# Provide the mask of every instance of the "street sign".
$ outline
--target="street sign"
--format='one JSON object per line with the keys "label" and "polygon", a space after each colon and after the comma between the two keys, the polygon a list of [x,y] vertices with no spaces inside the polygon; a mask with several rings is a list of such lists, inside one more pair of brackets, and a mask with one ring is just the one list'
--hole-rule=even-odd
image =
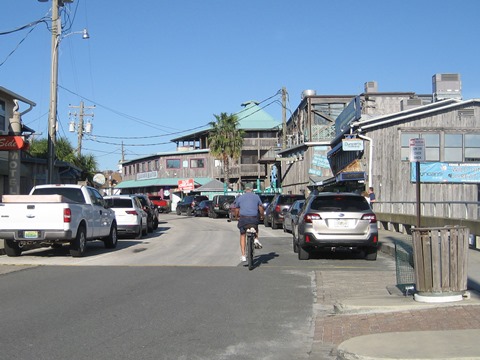
{"label": "street sign", "polygon": [[409,139],[410,155],[409,160],[410,158],[410,162],[421,162],[425,161],[425,139],[421,138],[411,138],[413,139]]}

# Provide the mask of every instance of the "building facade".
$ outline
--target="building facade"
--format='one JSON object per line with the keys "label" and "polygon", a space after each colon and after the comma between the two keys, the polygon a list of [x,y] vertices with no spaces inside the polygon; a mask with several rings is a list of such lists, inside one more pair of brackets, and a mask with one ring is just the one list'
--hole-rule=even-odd
{"label": "building facade", "polygon": [[[205,129],[176,138],[171,140],[177,144],[177,151],[160,153],[127,161],[122,162],[123,181],[117,185],[115,189],[121,189],[122,193],[133,193],[140,192],[159,195],[182,193],[182,183],[186,180],[192,180],[195,188],[186,190],[190,192],[216,179],[225,183],[225,176],[222,161],[211,156],[209,148],[209,129]],[[267,164],[260,161],[262,157],[274,156],[272,149],[278,147],[278,141],[279,122],[259,107],[257,102],[250,101],[242,104],[243,109],[238,113],[239,124],[238,128],[244,131],[244,140],[240,158],[231,160],[229,173],[230,183],[225,186],[225,190],[241,190],[248,182],[262,192],[271,185],[268,175],[269,171]]]}

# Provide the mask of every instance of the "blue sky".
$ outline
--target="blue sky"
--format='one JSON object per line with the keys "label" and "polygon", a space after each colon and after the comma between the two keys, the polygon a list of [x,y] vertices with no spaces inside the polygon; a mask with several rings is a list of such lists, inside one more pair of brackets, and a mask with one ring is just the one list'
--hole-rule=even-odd
{"label": "blue sky", "polygon": [[[58,105],[59,135],[67,138],[77,147],[77,134],[68,132],[70,105],[78,106],[83,99],[86,106],[95,106],[93,121],[93,136],[84,136],[81,152],[95,154],[101,170],[115,170],[122,155],[122,144],[126,160],[158,152],[175,150],[175,144],[168,140],[214,121],[214,114],[239,112],[244,101],[271,99],[263,103],[267,112],[281,121],[280,95],[275,95],[284,86],[288,92],[288,107],[293,111],[298,105],[302,90],[313,89],[319,94],[361,94],[366,81],[377,81],[379,91],[413,91],[420,94],[432,93],[431,77],[436,73],[461,73],[464,99],[480,98],[480,71],[478,51],[480,1],[427,0],[423,1],[347,0],[289,0],[187,0],[125,1],[76,0],[66,7],[73,22],[60,44]],[[36,27],[0,36],[0,85],[35,102],[37,106],[23,117],[24,123],[46,137],[50,87],[51,37],[46,25],[42,23]],[[16,0],[2,1],[0,33],[18,28],[50,14],[51,1]],[[83,40],[81,34],[69,34],[87,28],[91,39]]]}

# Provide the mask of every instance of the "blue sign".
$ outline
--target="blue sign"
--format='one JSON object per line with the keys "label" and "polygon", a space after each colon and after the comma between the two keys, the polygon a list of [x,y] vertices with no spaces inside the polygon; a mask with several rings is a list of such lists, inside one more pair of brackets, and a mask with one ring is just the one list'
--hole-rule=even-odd
{"label": "blue sign", "polygon": [[[420,163],[420,182],[427,183],[480,183],[480,163],[455,163],[433,162]],[[410,182],[416,182],[416,165],[412,161],[411,166]]]}

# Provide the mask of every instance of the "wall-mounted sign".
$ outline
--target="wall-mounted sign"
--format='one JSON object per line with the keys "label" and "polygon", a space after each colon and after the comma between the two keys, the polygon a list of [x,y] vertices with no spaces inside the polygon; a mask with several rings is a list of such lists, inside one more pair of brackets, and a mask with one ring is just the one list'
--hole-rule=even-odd
{"label": "wall-mounted sign", "polygon": [[178,180],[178,186],[179,190],[184,191],[189,191],[194,190],[194,180],[192,179],[185,179],[183,180]]}
{"label": "wall-mounted sign", "polygon": [[138,173],[136,176],[136,180],[143,180],[157,178],[158,176],[158,175],[157,171],[150,171],[148,172]]}
{"label": "wall-mounted sign", "polygon": [[345,151],[363,151],[364,149],[364,143],[362,139],[343,139],[342,142],[342,150]]}
{"label": "wall-mounted sign", "polygon": [[[425,183],[480,183],[480,163],[455,163],[433,162],[420,163],[420,182]],[[415,182],[416,175],[415,166],[416,166],[412,161],[411,168],[410,181]]]}
{"label": "wall-mounted sign", "polygon": [[22,150],[24,150],[28,148],[28,142],[26,142],[23,136],[0,136],[0,151]]}

